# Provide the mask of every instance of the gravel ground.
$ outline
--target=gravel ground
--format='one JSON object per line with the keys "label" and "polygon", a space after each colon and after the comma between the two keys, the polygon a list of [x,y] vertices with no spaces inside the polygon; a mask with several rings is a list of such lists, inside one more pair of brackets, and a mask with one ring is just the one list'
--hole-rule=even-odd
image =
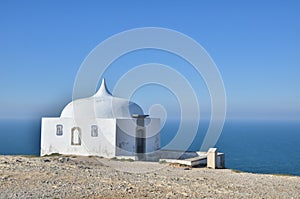
{"label": "gravel ground", "polygon": [[213,170],[205,168],[191,168],[165,164],[146,162],[134,162],[104,159],[93,157],[60,156],[44,157],[4,156],[0,156],[0,198],[108,198],[300,198],[300,177],[288,176],[267,175],[236,172],[228,169]]}

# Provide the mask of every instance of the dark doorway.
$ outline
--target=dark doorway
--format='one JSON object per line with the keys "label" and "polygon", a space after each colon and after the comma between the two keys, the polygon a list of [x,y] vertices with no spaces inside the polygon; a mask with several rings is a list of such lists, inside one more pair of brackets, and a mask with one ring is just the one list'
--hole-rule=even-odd
{"label": "dark doorway", "polygon": [[137,118],[136,136],[135,143],[136,141],[136,154],[138,158],[138,160],[146,160],[146,155],[145,157],[146,151],[146,131],[144,121],[145,117],[149,116],[147,115],[133,115],[134,118]]}
{"label": "dark doorway", "polygon": [[145,131],[144,129],[138,129],[136,132],[136,153],[145,153],[146,144],[145,140],[146,141],[144,137]]}

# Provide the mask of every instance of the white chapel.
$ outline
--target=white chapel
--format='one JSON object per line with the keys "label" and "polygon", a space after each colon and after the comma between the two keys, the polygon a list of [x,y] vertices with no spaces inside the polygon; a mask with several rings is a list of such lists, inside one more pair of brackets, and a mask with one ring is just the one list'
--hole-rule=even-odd
{"label": "white chapel", "polygon": [[149,156],[160,148],[160,131],[161,127],[159,118],[151,118],[144,114],[142,108],[135,103],[126,99],[115,97],[109,92],[103,79],[99,90],[91,97],[75,100],[69,103],[63,110],[60,117],[43,117],[41,129],[41,156],[56,153],[70,155],[96,156],[110,158],[117,157],[124,158],[132,158],[138,160],[147,160]]}

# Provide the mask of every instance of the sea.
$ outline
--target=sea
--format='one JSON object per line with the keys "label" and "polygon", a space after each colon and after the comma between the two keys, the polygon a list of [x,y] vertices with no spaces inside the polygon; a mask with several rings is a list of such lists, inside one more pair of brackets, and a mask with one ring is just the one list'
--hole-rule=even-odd
{"label": "sea", "polygon": [[[225,153],[226,168],[255,173],[272,174],[283,174],[300,176],[300,122],[294,121],[283,121],[231,120],[226,121],[221,135],[216,145],[219,151]],[[0,155],[40,155],[40,145],[41,119],[37,118],[35,119],[0,119],[0,130]],[[161,132],[161,145],[166,146],[175,135],[179,126],[179,122],[175,121],[167,121],[164,126]],[[200,122],[197,134],[194,141],[188,149],[190,151],[196,151],[200,149],[201,145],[209,123],[207,122]]]}

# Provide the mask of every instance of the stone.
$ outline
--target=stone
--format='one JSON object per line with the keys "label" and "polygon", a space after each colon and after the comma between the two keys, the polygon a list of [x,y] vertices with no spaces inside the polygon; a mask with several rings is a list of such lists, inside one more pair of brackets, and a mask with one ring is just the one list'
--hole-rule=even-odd
{"label": "stone", "polygon": [[208,150],[207,157],[207,168],[216,169],[217,167],[217,148],[211,148]]}
{"label": "stone", "polygon": [[59,163],[64,163],[66,160],[66,158],[64,157],[60,157],[58,160]]}

